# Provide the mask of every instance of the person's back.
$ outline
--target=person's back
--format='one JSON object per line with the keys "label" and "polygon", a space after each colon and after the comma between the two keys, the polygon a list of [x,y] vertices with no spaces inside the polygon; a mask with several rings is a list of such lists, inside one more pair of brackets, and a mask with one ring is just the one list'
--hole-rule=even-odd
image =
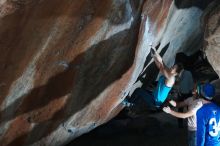
{"label": "person's back", "polygon": [[203,107],[198,110],[197,113],[197,146],[220,146],[220,107],[218,106],[214,103],[210,103],[203,105]]}

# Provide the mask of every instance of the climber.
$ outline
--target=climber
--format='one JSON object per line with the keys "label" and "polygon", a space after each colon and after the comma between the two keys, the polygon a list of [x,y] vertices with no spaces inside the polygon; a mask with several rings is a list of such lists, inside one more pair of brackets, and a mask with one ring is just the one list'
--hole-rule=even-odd
{"label": "climber", "polygon": [[136,97],[140,98],[138,97],[144,98],[149,109],[160,109],[160,108],[167,98],[169,93],[175,82],[176,76],[180,73],[183,68],[183,65],[179,63],[180,64],[176,64],[172,66],[174,67],[169,68],[164,64],[162,59],[158,52],[157,52],[155,48],[151,48],[151,55],[153,58],[157,67],[158,67],[162,75],[159,78],[156,89],[151,93],[149,93],[151,92],[141,88],[137,88],[134,92],[132,96]]}
{"label": "climber", "polygon": [[166,99],[167,98],[169,93],[175,82],[176,77],[183,69],[183,65],[181,63],[177,64],[176,64],[171,68],[169,68],[164,64],[162,59],[158,52],[156,52],[155,48],[152,48],[151,51],[151,53],[155,61],[156,66],[157,66],[162,74],[159,79],[158,82],[156,90],[154,90],[154,98],[156,106],[160,106]]}

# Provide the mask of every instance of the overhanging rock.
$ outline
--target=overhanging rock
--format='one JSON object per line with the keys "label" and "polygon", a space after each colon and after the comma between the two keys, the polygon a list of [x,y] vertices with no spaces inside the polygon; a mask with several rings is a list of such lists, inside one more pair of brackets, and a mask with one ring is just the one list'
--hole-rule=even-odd
{"label": "overhanging rock", "polygon": [[204,10],[196,5],[188,5],[179,1],[165,0],[149,0],[145,1],[129,0],[97,0],[93,1],[89,0],[74,1],[64,0],[47,0],[33,1],[6,0],[0,3],[0,47],[1,51],[0,56],[1,68],[0,83],[0,122],[0,146],[13,145],[40,145],[55,146],[62,145],[106,122],[117,114],[123,108],[120,104],[123,99],[137,87],[142,85],[140,79],[143,77],[154,80],[158,73],[155,69],[149,54],[150,45],[156,45],[160,44],[158,50],[163,57],[165,63],[170,67],[174,62],[176,52],[182,51],[189,55],[197,51],[199,47],[192,48],[201,38],[200,19]]}

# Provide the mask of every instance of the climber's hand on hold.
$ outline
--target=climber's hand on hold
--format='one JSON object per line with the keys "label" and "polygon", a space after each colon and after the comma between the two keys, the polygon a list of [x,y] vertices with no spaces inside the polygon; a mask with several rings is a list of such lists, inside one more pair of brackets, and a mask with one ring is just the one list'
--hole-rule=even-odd
{"label": "climber's hand on hold", "polygon": [[151,47],[150,52],[151,53],[151,57],[154,57],[156,53],[156,52],[155,48]]}

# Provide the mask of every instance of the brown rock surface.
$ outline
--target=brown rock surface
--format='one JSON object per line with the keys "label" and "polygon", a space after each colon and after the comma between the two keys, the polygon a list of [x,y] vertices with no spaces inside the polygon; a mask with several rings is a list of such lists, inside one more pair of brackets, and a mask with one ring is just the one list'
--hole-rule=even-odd
{"label": "brown rock surface", "polygon": [[[133,71],[132,65],[135,54],[136,37],[138,32],[138,13],[141,9],[141,2],[131,1],[96,0],[92,1],[85,0],[79,1],[73,0],[66,0],[62,1],[58,0],[22,1],[14,1],[6,0],[0,2],[0,45],[1,51],[0,56],[1,68],[0,83],[0,99],[1,109],[0,116],[1,120],[0,141],[0,146],[9,145],[61,145],[73,138],[92,129],[106,121],[120,111],[121,107],[116,108],[126,93],[126,89]],[[69,125],[77,130],[70,133],[66,132]],[[69,121],[74,124],[65,124]]]}
{"label": "brown rock surface", "polygon": [[[1,72],[0,77],[0,146],[13,145],[52,145],[63,145],[80,135],[87,132],[104,123],[116,115],[123,108],[120,104],[124,97],[135,88],[140,78],[146,75],[150,77],[156,77],[157,73],[154,69],[151,58],[149,54],[150,44],[156,45],[161,44],[158,50],[163,56],[165,63],[169,66],[173,65],[175,55],[179,50],[191,54],[199,48],[187,49],[191,44],[195,43],[196,38],[202,34],[199,27],[202,10],[195,7],[184,9],[178,9],[173,0],[149,0],[143,1],[129,0],[83,0],[79,1],[75,0],[1,0],[0,5],[0,68]],[[144,10],[141,15],[142,5]]]}
{"label": "brown rock surface", "polygon": [[220,36],[220,8],[219,1],[216,1],[212,3],[207,10],[207,11],[204,16],[204,28],[205,33],[204,37],[205,41],[205,45],[204,50],[207,57],[210,63],[220,78],[220,75]]}

